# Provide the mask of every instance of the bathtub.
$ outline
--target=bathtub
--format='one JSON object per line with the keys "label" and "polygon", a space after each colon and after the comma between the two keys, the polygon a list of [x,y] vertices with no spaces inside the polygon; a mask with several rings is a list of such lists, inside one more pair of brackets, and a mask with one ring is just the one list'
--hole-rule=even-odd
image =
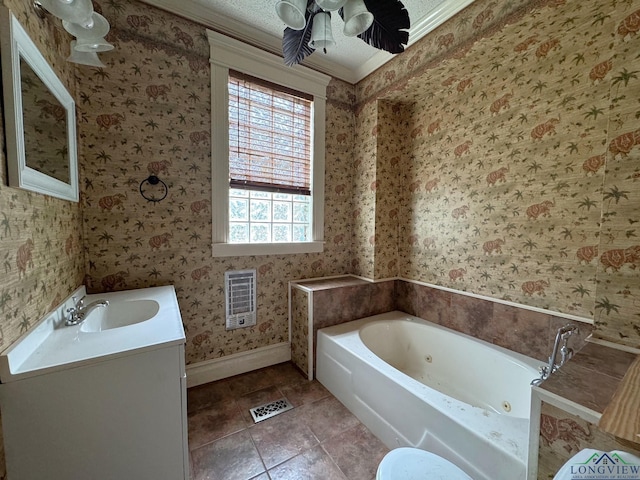
{"label": "bathtub", "polygon": [[433,452],[453,462],[476,480],[525,480],[527,473],[531,395],[530,381],[539,376],[538,369],[542,362],[398,311],[374,316],[318,330],[316,378],[390,448],[413,446]]}

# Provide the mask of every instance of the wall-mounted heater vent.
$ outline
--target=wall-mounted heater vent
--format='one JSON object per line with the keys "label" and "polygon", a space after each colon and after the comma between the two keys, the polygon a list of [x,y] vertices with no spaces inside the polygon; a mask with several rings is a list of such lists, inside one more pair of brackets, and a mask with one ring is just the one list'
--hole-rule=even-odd
{"label": "wall-mounted heater vent", "polygon": [[252,270],[232,271],[225,272],[226,321],[226,329],[231,330],[256,325],[256,269]]}

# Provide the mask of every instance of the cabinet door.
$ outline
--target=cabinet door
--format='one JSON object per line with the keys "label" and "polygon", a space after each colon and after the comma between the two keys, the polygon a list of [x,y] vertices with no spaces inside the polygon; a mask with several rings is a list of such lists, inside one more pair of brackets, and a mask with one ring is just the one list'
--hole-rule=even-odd
{"label": "cabinet door", "polygon": [[185,455],[185,427],[182,380],[184,359],[182,346],[173,346],[107,360],[94,364],[31,378],[2,385],[2,416],[9,478],[63,480],[164,479],[168,480],[183,479],[188,471],[188,459]]}

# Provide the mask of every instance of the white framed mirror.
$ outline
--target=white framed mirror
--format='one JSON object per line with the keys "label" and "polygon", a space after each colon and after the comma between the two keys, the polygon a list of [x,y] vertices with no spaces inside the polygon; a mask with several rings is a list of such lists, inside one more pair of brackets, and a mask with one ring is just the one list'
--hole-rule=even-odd
{"label": "white framed mirror", "polygon": [[20,188],[72,201],[78,202],[78,180],[75,101],[13,14],[4,7],[0,7],[0,40],[4,102],[4,116],[7,150],[8,178],[9,186]]}

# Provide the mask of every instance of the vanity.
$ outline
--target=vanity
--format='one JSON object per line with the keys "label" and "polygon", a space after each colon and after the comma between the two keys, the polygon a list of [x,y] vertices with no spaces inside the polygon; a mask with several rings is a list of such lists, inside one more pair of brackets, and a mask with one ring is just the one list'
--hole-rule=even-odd
{"label": "vanity", "polygon": [[186,380],[184,356],[185,336],[174,288],[168,286],[86,296],[85,304],[106,299],[110,305],[93,309],[79,325],[65,326],[68,311],[86,294],[83,286],[0,355],[0,402],[8,476],[15,479],[84,480],[143,479],[172,480],[189,478],[186,402]]}

